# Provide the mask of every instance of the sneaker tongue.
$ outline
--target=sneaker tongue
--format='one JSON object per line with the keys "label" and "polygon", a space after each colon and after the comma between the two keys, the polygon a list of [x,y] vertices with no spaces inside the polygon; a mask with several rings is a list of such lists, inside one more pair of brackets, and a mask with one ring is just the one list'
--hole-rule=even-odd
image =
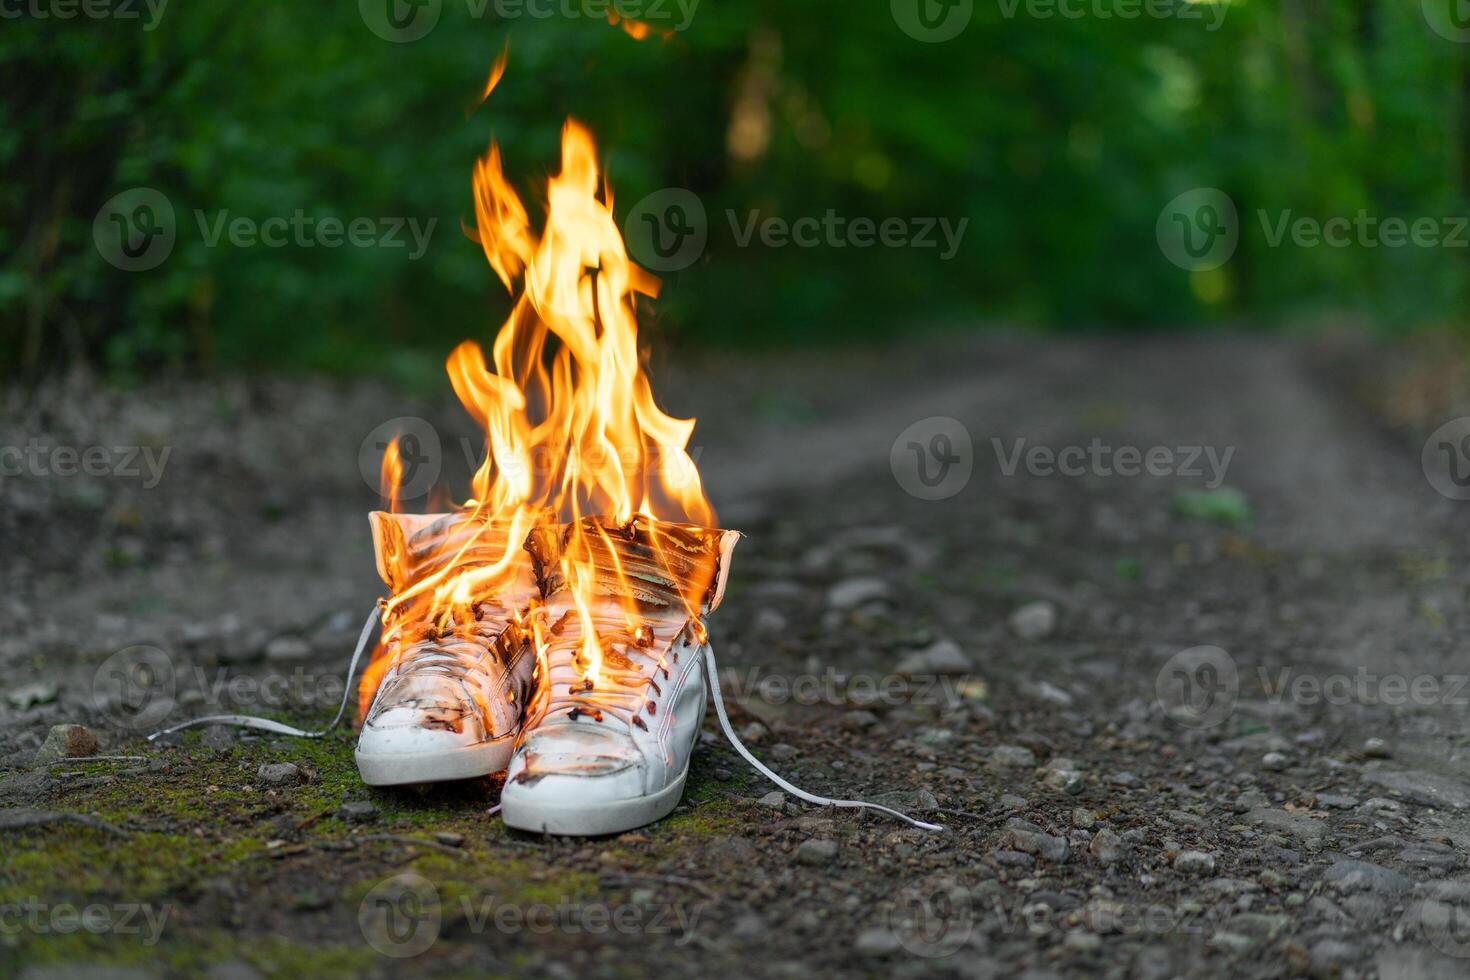
{"label": "sneaker tongue", "polygon": [[[462,510],[454,513],[430,514],[406,514],[375,511],[369,514],[377,572],[395,596],[453,561],[461,567],[499,562],[511,547],[519,549],[522,542],[510,542],[507,528],[475,518],[471,512]],[[518,570],[517,580],[506,596],[512,606],[535,594],[534,579],[527,561],[524,571]]]}

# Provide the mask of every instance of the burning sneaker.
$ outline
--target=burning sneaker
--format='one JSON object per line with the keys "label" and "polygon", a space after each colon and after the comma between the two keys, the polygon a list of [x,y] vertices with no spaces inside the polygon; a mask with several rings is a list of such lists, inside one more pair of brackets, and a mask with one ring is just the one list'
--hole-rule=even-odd
{"label": "burning sneaker", "polygon": [[[346,673],[349,683],[381,617],[384,632],[377,653],[358,685],[364,723],[354,755],[362,777],[370,785],[395,785],[471,778],[504,770],[520,731],[534,684],[535,653],[530,645],[527,618],[538,593],[520,517],[507,526],[490,523],[468,510],[445,515],[370,514],[378,572],[393,594],[365,622]],[[323,737],[342,721],[351,695],[349,685],[333,721],[322,730],[304,730],[271,719],[245,715],[215,715],[194,719],[148,736],[150,741],[187,728],[214,723],[306,738]]]}
{"label": "burning sneaker", "polygon": [[385,606],[379,655],[364,674],[358,690],[365,708],[355,758],[363,779],[368,785],[396,785],[472,778],[503,770],[508,762],[532,692],[535,657],[525,619],[537,592],[529,556],[521,546],[522,534],[463,515],[406,515],[375,512],[372,516],[378,572],[394,594]]}
{"label": "burning sneaker", "polygon": [[700,617],[718,606],[737,533],[638,518],[621,525],[590,520],[534,533],[526,546],[534,555],[546,605],[536,625],[536,641],[544,677],[530,721],[511,761],[501,801],[503,821],[516,829],[570,835],[606,835],[642,826],[666,816],[679,802],[706,708],[705,630]]}

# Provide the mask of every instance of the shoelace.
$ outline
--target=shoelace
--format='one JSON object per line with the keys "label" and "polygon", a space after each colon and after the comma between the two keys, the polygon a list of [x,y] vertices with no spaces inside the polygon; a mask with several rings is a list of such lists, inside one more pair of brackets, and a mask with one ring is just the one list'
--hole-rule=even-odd
{"label": "shoelace", "polygon": [[[946,830],[943,826],[918,820],[890,807],[864,801],[831,799],[804,791],[770,769],[751,753],[735,733],[728,717],[718,676],[718,668],[711,644],[704,643],[704,658],[712,697],[723,733],[734,748],[749,764],[773,783],[794,796],[807,802],[822,806],[869,809],[895,817],[919,829],[938,832]],[[319,731],[304,730],[262,717],[243,715],[219,715],[197,718],[148,735],[148,741],[195,726],[213,724],[261,730],[298,737],[319,738],[327,734],[341,722],[352,693],[351,680],[379,620],[378,608],[376,604],[363,626],[346,673],[343,697],[336,715],[331,723]],[[627,720],[640,720],[634,711]],[[619,717],[629,713],[625,710],[616,710]],[[651,682],[653,678],[641,678]]]}
{"label": "shoelace", "polygon": [[736,736],[727,714],[719,681],[716,662],[711,644],[704,644],[705,663],[713,699],[719,721],[724,734],[731,744],[748,763],[772,782],[790,794],[813,804],[843,808],[862,808],[874,810],[895,817],[923,830],[943,832],[945,826],[918,820],[899,811],[882,805],[864,801],[832,799],[809,793],[792,784],[761,763]]}
{"label": "shoelace", "polygon": [[[567,708],[571,717],[584,712],[601,722],[603,710],[628,724],[649,730],[640,713],[647,710],[651,715],[655,709],[653,701],[645,699],[643,692],[647,686],[660,693],[656,677],[646,676],[639,671],[619,670],[611,657],[605,657],[597,688],[580,686],[574,679],[569,683],[563,671],[551,668],[553,686],[546,713]],[[805,801],[824,806],[871,809],[900,819],[920,829],[943,832],[944,826],[918,820],[892,808],[864,801],[831,799],[804,791],[775,773],[754,756],[736,735],[728,718],[711,644],[702,643],[711,692],[723,733],[739,754],[759,772],[785,791]],[[609,631],[621,631],[619,639],[628,639],[624,652],[627,657],[639,656],[651,663],[667,682],[670,678],[668,667],[649,642],[639,643],[640,636],[628,633],[619,623],[609,622]],[[576,648],[581,638],[574,633],[564,633],[556,642]],[[600,623],[594,624],[605,649],[614,649]],[[574,666],[571,656],[564,651],[556,667]],[[671,659],[678,662],[676,650]]]}
{"label": "shoelace", "polygon": [[263,717],[231,714],[200,717],[148,735],[148,741],[192,727],[211,724],[260,730],[303,738],[319,738],[325,736],[341,722],[352,694],[351,680],[379,620],[379,607],[375,604],[361,631],[346,674],[343,696],[336,715],[330,724],[318,731],[310,731],[297,728]]}

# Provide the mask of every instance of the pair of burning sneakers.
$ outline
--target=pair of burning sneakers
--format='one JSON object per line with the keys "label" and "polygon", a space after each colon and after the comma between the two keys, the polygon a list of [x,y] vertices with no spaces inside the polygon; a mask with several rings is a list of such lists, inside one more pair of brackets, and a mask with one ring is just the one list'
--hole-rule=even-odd
{"label": "pair of burning sneakers", "polygon": [[[473,778],[505,770],[507,777],[501,799],[503,820],[514,829],[572,835],[619,833],[655,821],[678,805],[704,715],[707,694],[706,633],[680,589],[694,583],[698,614],[718,606],[736,534],[679,526],[660,529],[662,547],[655,548],[647,525],[638,521],[589,535],[606,554],[594,557],[600,573],[615,566],[620,574],[598,575],[599,602],[586,603],[602,656],[594,685],[584,662],[584,619],[563,579],[558,558],[569,528],[549,527],[534,531],[523,549],[501,530],[458,517],[376,514],[372,516],[378,571],[395,595],[437,571],[447,555],[462,574],[513,556],[508,584],[474,607],[474,620],[444,634],[405,605],[386,614],[382,644],[388,664],[364,717],[355,756],[365,783],[386,786]],[[623,611],[632,598],[640,614],[632,627]]]}
{"label": "pair of burning sneakers", "polygon": [[[661,523],[656,531],[641,520],[589,534],[599,602],[578,601],[564,579],[560,557],[571,528],[546,526],[532,533],[523,549],[500,529],[452,515],[397,515],[378,512],[371,515],[378,572],[396,597],[453,565],[462,574],[511,562],[513,573],[494,597],[475,603],[473,620],[446,630],[411,603],[390,604],[382,617],[382,670],[364,718],[354,757],[367,785],[393,786],[467,779],[507,771],[500,807],[505,824],[524,831],[581,836],[613,834],[652,823],[671,812],[680,800],[710,694],[724,735],[747,762],[791,795],[818,805],[871,808],[930,831],[943,829],[878,804],[821,797],[797,788],[763,765],[736,737],[723,704],[714,656],[701,617],[720,604],[737,533]],[[269,719],[235,715],[202,717],[149,737],[157,737],[197,724],[228,724],[294,736],[319,737],[340,723],[349,700],[346,692],[335,720],[322,731],[306,731]],[[601,663],[589,681],[583,619],[593,622]],[[380,616],[376,608],[363,627],[347,673],[351,679]],[[637,608],[636,624],[624,612]]]}

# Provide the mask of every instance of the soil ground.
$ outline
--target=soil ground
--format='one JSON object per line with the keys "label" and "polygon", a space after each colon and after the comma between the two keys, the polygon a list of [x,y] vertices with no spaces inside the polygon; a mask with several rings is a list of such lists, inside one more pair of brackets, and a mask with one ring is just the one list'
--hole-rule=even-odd
{"label": "soil ground", "polygon": [[[108,476],[67,475],[53,453],[39,476],[0,477],[0,669],[0,974],[28,976],[524,975],[561,977],[701,974],[787,977],[834,974],[988,977],[1462,977],[1470,972],[1470,797],[1467,506],[1437,492],[1420,457],[1425,438],[1454,406],[1404,407],[1392,356],[1354,343],[1198,335],[1117,340],[958,340],[852,354],[713,359],[659,368],[653,381],[670,411],[697,415],[699,463],[725,525],[744,530],[725,604],[709,620],[735,723],[769,765],[812,792],[882,801],[947,826],[931,834],[870,813],[818,808],[778,794],[726,745],[710,716],[682,806],[663,822],[611,839],[555,839],[510,832],[493,815],[495,781],[378,792],[358,780],[349,725],[315,742],[211,727],[147,743],[154,724],[234,709],[315,725],[331,719],[356,630],[379,593],[364,514],[377,504],[357,458],[367,433],[397,415],[425,418],[438,433],[444,478],[461,493],[473,428],[450,402],[415,399],[375,384],[244,378],[105,392],[81,377],[6,396],[0,446],[106,447]],[[160,651],[169,697],[129,709],[108,697],[109,667],[139,644]],[[108,761],[48,763],[42,740],[60,723],[88,725]],[[170,451],[156,485],[122,464],[126,446]],[[1078,476],[1060,472],[1035,447],[1091,453]],[[1154,474],[1120,475],[1159,446]]]}

